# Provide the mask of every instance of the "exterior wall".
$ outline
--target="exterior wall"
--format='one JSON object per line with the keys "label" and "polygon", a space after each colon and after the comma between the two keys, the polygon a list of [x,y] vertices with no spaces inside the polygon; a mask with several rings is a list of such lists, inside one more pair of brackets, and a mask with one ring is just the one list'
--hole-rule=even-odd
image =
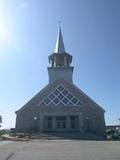
{"label": "exterior wall", "polygon": [[[44,117],[47,116],[54,116],[52,117],[61,116],[72,116],[74,115],[79,116],[81,115],[81,111],[80,113],[77,113],[77,110],[73,109],[73,107],[60,107],[62,106],[57,107],[53,106],[47,107],[44,106],[44,107],[37,106],[37,107],[26,108],[26,109],[21,112],[22,113],[17,114],[16,123],[16,131],[19,132],[34,132],[35,125],[36,127],[38,132],[44,132]],[[36,122],[34,121],[34,117],[38,117],[37,118]],[[78,130],[81,130],[81,126],[80,127],[79,125]]]}
{"label": "exterior wall", "polygon": [[[47,116],[54,116],[52,117],[61,116],[65,116],[67,117],[72,116],[74,115],[79,117],[78,130],[80,132],[93,132],[98,134],[104,136],[105,132],[105,128],[104,115],[103,113],[96,111],[92,111],[83,107],[61,106],[58,107],[54,106],[47,107],[43,106],[35,106],[37,107],[32,107],[23,111],[17,115],[16,126],[16,131],[19,132],[43,132],[45,131],[44,122],[45,124],[44,117]],[[37,119],[35,122],[34,117],[37,117]],[[69,129],[66,131],[70,131],[70,129]]]}
{"label": "exterior wall", "polygon": [[54,68],[50,67],[48,67],[49,80],[49,84],[50,83],[57,79],[57,78],[61,76],[65,78],[67,81],[72,82],[73,82],[73,76],[72,78],[73,71],[73,67],[69,67],[57,68],[52,67]]}
{"label": "exterior wall", "polygon": [[[40,130],[41,128],[42,130],[40,123],[41,125],[41,116],[39,111],[38,113],[38,109],[37,111],[36,107],[29,107],[19,113],[17,114],[16,123],[16,131],[19,132],[27,132],[31,133],[35,131],[35,129],[38,133]],[[37,119],[36,121],[34,117],[37,117]],[[34,128],[36,127],[37,129]]]}
{"label": "exterior wall", "polygon": [[84,131],[96,133],[100,135],[105,136],[105,126],[104,113],[100,112],[96,110],[87,110],[84,112],[84,116],[83,129]]}

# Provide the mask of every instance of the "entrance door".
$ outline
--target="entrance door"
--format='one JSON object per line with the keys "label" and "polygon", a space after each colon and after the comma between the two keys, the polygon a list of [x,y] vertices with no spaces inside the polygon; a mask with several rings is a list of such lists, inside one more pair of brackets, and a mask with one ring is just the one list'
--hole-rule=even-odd
{"label": "entrance door", "polygon": [[66,127],[66,117],[62,116],[58,116],[60,117],[56,117],[56,130],[59,131],[65,131]]}

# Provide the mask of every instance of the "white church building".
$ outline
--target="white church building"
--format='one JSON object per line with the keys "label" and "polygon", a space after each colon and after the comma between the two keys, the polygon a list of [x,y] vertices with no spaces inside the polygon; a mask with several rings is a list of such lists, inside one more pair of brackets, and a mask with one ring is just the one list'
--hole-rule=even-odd
{"label": "white church building", "polygon": [[82,133],[94,133],[98,135],[105,136],[105,126],[104,113],[105,113],[104,109],[95,102],[76,86],[73,81],[73,71],[74,67],[71,66],[72,60],[72,56],[66,52],[64,45],[61,29],[59,26],[56,45],[54,53],[48,56],[49,62],[48,72],[49,78],[49,82],[47,86],[46,86],[40,91],[28,102],[21,108],[16,112],[16,132],[24,132],[31,133],[35,132],[40,133],[58,133],[62,132],[63,134],[67,132]]}

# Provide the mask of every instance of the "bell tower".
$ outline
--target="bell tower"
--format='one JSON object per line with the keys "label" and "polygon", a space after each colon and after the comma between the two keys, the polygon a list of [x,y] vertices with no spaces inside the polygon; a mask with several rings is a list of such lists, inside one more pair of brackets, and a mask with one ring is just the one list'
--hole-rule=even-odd
{"label": "bell tower", "polygon": [[72,83],[73,79],[72,75],[73,73],[73,69],[75,69],[71,66],[72,60],[72,56],[65,51],[65,49],[62,35],[61,28],[59,25],[57,38],[55,50],[53,54],[52,54],[48,57],[49,61],[48,73],[49,75],[49,83],[53,82],[56,79],[61,76],[68,81]]}

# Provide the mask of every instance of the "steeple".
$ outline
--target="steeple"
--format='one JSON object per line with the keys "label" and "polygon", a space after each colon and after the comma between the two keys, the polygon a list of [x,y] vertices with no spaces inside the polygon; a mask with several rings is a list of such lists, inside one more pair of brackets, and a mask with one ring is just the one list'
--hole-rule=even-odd
{"label": "steeple", "polygon": [[72,56],[70,54],[66,53],[63,40],[61,29],[61,28],[59,25],[57,38],[55,50],[53,54],[52,54],[48,57],[49,61],[48,73],[49,75],[49,81],[50,83],[56,79],[57,78],[61,76],[65,79],[69,81],[70,82],[72,82],[72,79],[73,67],[71,67],[72,60]]}
{"label": "steeple", "polygon": [[63,39],[61,30],[61,26],[59,26],[58,30],[57,41],[56,42],[55,53],[65,53],[65,49]]}

